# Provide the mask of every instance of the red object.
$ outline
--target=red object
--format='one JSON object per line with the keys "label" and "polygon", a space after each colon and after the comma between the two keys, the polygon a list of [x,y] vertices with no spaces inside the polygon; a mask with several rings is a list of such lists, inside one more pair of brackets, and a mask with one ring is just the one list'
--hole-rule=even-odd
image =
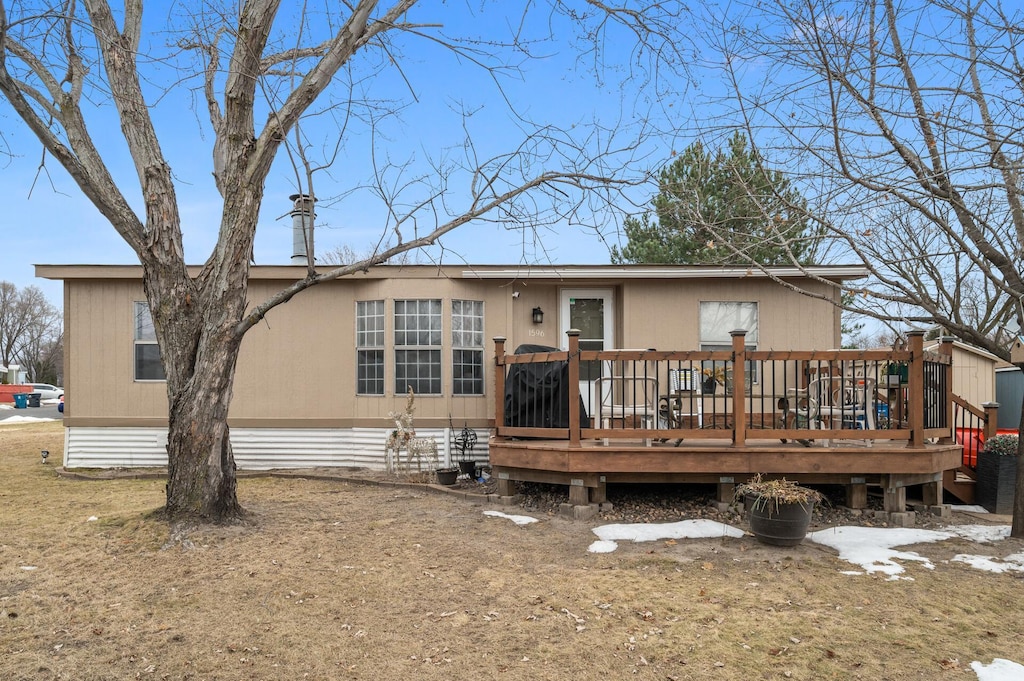
{"label": "red object", "polygon": [[[963,465],[975,468],[977,465],[977,454],[984,449],[984,438],[982,429],[974,428],[956,428],[956,441],[963,446],[962,461]],[[1018,435],[1017,429],[997,429],[997,435]]]}

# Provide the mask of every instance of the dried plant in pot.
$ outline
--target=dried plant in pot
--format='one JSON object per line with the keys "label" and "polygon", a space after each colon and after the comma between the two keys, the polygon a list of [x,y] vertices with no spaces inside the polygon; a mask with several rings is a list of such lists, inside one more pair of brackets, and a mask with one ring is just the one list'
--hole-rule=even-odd
{"label": "dried plant in pot", "polygon": [[747,509],[751,533],[762,543],[779,546],[794,546],[802,541],[809,527],[814,505],[823,498],[819,492],[783,478],[766,480],[760,475],[738,486],[736,490],[736,497],[743,500]]}

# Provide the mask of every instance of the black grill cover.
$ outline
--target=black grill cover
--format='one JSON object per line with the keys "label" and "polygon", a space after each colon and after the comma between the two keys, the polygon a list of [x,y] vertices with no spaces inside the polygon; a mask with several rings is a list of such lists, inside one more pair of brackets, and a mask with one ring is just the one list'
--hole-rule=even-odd
{"label": "black grill cover", "polygon": [[[550,362],[512,365],[506,378],[504,399],[505,425],[512,427],[557,428],[569,428],[568,400],[569,394],[568,361]],[[559,348],[528,344],[516,347],[514,355],[551,352],[559,352]],[[580,399],[580,427],[587,428],[591,425],[581,396]]]}

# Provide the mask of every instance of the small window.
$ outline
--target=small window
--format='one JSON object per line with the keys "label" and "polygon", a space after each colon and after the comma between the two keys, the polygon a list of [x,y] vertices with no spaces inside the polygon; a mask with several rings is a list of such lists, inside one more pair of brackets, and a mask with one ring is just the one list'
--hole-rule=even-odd
{"label": "small window", "polygon": [[484,340],[483,317],[483,301],[452,300],[452,391],[454,395],[484,395],[484,373],[483,354]]}
{"label": "small window", "polygon": [[441,394],[441,361],[442,327],[441,299],[426,300],[396,300],[394,313],[395,375],[395,394],[405,393],[410,387],[418,394]]}
{"label": "small window", "polygon": [[156,339],[154,326],[147,302],[134,302],[134,381],[166,380],[159,347]]}
{"label": "small window", "polygon": [[384,300],[356,301],[356,326],[357,394],[368,395],[384,395],[384,387],[385,351]]}

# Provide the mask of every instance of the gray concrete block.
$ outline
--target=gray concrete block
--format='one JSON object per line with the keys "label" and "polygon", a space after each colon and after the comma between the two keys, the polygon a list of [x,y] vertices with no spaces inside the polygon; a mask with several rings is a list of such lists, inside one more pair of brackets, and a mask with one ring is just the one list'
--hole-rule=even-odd
{"label": "gray concrete block", "polygon": [[894,526],[907,528],[908,527],[913,527],[916,522],[916,513],[912,511],[906,512],[895,512],[890,514],[889,523]]}
{"label": "gray concrete block", "polygon": [[952,518],[952,505],[948,504],[941,504],[939,505],[934,505],[929,507],[929,512],[934,516],[942,518]]}
{"label": "gray concrete block", "polygon": [[573,516],[574,520],[582,521],[589,520],[597,516],[598,512],[598,508],[597,505],[590,504],[592,505],[578,505],[573,507]]}

